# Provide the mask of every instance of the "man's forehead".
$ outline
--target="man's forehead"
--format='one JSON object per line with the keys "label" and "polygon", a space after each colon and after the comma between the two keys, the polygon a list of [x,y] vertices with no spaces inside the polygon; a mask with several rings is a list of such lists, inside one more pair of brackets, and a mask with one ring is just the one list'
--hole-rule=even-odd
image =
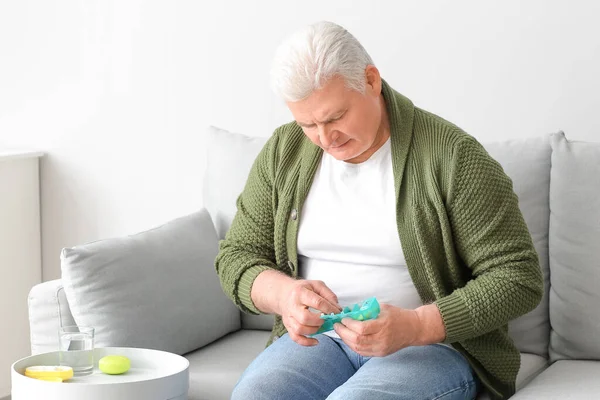
{"label": "man's forehead", "polygon": [[302,104],[291,104],[289,108],[299,122],[311,123],[314,122],[325,122],[330,119],[335,117],[340,113],[344,111],[347,107],[346,101],[343,99],[339,99],[336,101],[329,101],[325,103],[314,102]]}

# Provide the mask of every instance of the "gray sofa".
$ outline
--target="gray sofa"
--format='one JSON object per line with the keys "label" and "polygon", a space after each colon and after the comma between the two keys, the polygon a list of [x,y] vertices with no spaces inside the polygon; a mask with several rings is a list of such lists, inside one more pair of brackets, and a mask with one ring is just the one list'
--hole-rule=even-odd
{"label": "gray sofa", "polygon": [[[190,362],[190,399],[228,399],[235,383],[245,368],[265,346],[273,317],[242,315],[221,292],[212,263],[217,251],[217,240],[223,237],[235,213],[235,199],[242,189],[251,164],[266,140],[232,133],[210,127],[208,135],[207,168],[204,183],[204,210],[136,235],[90,243],[62,250],[62,279],[43,283],[32,289],[29,298],[32,354],[56,350],[58,326],[76,323],[96,326],[96,346],[150,347],[184,354]],[[510,322],[510,334],[522,354],[515,399],[600,399],[600,220],[600,143],[569,142],[562,133],[542,137],[484,144],[489,153],[500,162],[512,180],[538,253],[545,280],[545,294],[540,305],[528,314]],[[489,398],[489,394],[483,393],[478,398]]]}

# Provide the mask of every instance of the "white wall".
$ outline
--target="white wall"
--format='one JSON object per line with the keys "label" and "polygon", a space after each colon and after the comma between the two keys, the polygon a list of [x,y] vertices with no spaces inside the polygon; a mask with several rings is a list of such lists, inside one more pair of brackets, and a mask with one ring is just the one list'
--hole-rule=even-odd
{"label": "white wall", "polygon": [[42,274],[41,257],[39,174],[38,154],[7,155],[0,151],[0,186],[1,190],[0,201],[0,322],[0,400],[10,392],[10,367],[13,362],[28,355],[30,348],[30,334],[27,307],[27,294],[32,286],[41,282]]}
{"label": "white wall", "polygon": [[44,280],[60,276],[59,252],[62,247],[111,236],[136,232],[201,207],[204,129],[209,124],[253,135],[269,135],[276,126],[291,119],[286,107],[268,91],[268,67],[276,46],[285,35],[308,23],[326,18],[343,24],[363,42],[387,80],[418,105],[451,120],[483,141],[541,135],[563,129],[571,139],[600,140],[600,121],[595,114],[600,108],[600,30],[597,23],[600,2],[594,1],[369,1],[216,1],[66,0],[62,1],[24,0],[0,2],[0,146],[34,147],[48,153],[42,164],[42,212]]}

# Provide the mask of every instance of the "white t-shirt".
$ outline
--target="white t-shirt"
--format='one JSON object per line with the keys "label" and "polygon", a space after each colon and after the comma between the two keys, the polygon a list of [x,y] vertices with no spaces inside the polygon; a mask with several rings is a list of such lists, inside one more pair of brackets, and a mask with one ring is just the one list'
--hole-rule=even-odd
{"label": "white t-shirt", "polygon": [[[391,153],[391,143],[389,138],[367,161],[357,164],[340,161],[324,152],[301,213],[298,237],[299,275],[307,280],[322,280],[337,296],[341,306],[348,306],[373,296],[381,303],[387,303],[407,309],[414,309],[423,305],[409,274],[401,246],[396,221],[396,205]],[[330,336],[338,336],[332,331]]]}

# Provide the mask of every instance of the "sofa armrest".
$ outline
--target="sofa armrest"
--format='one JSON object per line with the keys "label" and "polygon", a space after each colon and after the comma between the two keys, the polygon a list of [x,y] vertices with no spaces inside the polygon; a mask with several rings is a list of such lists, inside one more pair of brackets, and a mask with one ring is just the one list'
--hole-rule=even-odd
{"label": "sofa armrest", "polygon": [[65,294],[62,281],[60,279],[42,283],[33,287],[29,293],[28,300],[31,342],[31,350],[32,354],[36,354],[58,350],[58,330],[60,326],[75,325]]}

